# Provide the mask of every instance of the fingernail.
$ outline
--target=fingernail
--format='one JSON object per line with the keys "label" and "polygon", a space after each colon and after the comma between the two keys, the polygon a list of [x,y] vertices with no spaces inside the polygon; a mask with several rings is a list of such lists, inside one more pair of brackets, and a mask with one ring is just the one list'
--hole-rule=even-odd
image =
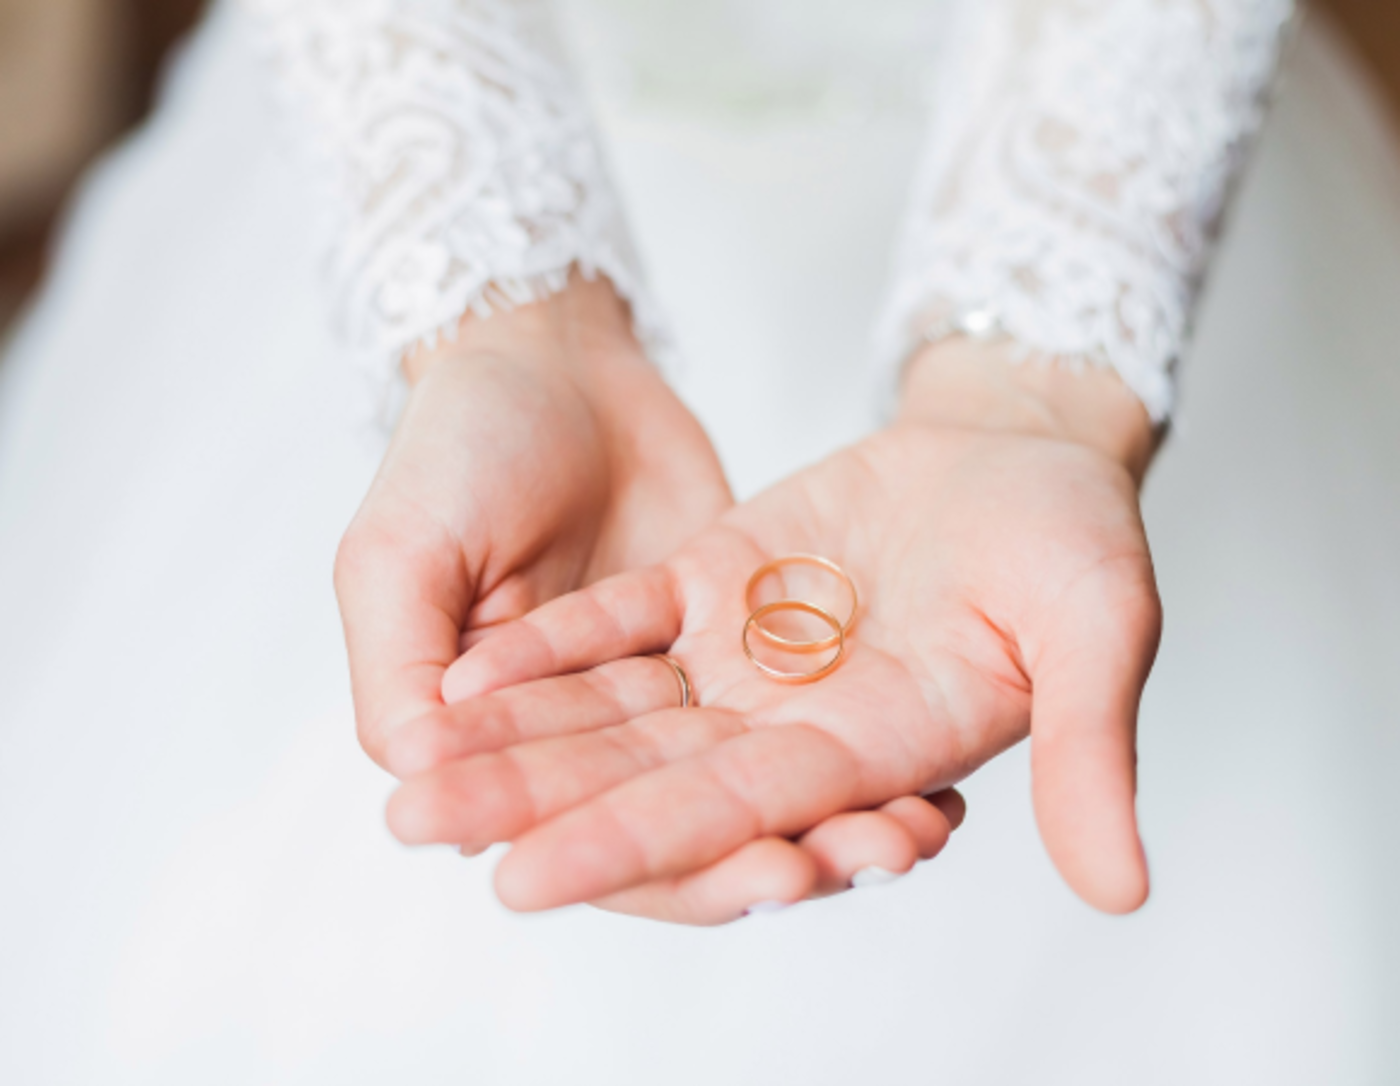
{"label": "fingernail", "polygon": [[902,875],[877,866],[871,866],[861,870],[855,874],[851,880],[851,889],[860,889],[885,885],[900,879]]}
{"label": "fingernail", "polygon": [[458,848],[459,853],[466,858],[473,858],[478,857],[483,854],[488,850],[489,846],[469,846],[463,845]]}
{"label": "fingernail", "polygon": [[789,908],[791,903],[773,900],[758,903],[746,909],[745,916],[752,916],[776,914]]}

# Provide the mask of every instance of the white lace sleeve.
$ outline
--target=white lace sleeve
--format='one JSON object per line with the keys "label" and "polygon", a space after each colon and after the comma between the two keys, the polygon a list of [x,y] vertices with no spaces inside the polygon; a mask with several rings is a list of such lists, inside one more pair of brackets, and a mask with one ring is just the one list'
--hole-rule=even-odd
{"label": "white lace sleeve", "polygon": [[924,337],[1005,335],[1035,356],[1112,365],[1159,422],[1173,409],[1175,366],[1187,337],[1195,303],[1234,180],[1258,126],[1294,5],[1291,0],[957,0],[940,79],[932,131],[897,269],[894,293],[880,329],[880,357],[893,371]]}
{"label": "white lace sleeve", "polygon": [[330,275],[338,321],[355,351],[391,381],[406,350],[452,332],[468,311],[482,314],[539,299],[563,288],[571,269],[605,275],[629,302],[643,342],[655,344],[659,329],[599,147],[582,91],[575,83],[556,37],[548,0],[246,0],[271,48],[286,96],[303,119],[334,210]]}

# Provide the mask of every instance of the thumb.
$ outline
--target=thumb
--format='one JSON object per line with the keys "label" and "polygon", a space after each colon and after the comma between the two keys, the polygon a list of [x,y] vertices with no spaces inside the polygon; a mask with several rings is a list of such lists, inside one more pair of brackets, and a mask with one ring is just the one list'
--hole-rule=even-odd
{"label": "thumb", "polygon": [[1149,876],[1136,818],[1136,730],[1140,697],[1156,655],[1161,630],[1161,609],[1149,561],[1144,554],[1101,565],[1075,583],[1059,601],[1031,670],[1033,689],[1031,736],[1034,809],[1045,846],[1062,877],[1083,900],[1104,912],[1122,914],[1138,910],[1148,897]]}
{"label": "thumb", "polygon": [[377,487],[343,540],[337,556],[335,578],[347,645],[359,735],[365,751],[383,766],[389,741],[402,725],[443,705],[439,691],[443,674],[457,655],[461,630],[475,590],[462,557],[460,544],[443,528]]}

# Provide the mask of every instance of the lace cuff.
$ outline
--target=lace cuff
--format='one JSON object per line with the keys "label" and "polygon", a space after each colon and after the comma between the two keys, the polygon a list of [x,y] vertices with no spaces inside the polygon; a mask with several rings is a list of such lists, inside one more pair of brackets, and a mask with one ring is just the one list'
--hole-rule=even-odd
{"label": "lace cuff", "polygon": [[587,276],[605,275],[630,305],[641,340],[654,348],[662,334],[606,170],[582,92],[573,79],[556,36],[548,0],[244,0],[263,28],[290,105],[308,122],[311,150],[328,185],[334,220],[329,268],[337,320],[355,351],[386,379],[396,376],[398,360],[413,347],[452,334],[468,311],[483,315],[543,298],[562,289],[574,267]]}
{"label": "lace cuff", "polygon": [[1294,5],[1291,0],[958,0],[940,79],[934,122],[897,266],[894,292],[879,331],[879,358],[895,372],[922,338],[961,333],[1010,336],[1029,354],[1113,366],[1158,422],[1171,414],[1175,372],[1230,191],[1258,127]]}

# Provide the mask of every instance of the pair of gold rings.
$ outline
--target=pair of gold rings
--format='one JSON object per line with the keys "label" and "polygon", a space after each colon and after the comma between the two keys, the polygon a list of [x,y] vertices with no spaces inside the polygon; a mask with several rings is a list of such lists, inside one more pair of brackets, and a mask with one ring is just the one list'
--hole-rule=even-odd
{"label": "pair of gold rings", "polygon": [[[836,562],[815,555],[795,554],[772,560],[759,567],[750,578],[745,590],[745,603],[750,612],[742,631],[743,650],[750,663],[765,675],[779,682],[797,685],[816,682],[834,672],[846,657],[848,638],[859,608],[859,598],[855,582]],[[759,587],[767,578],[792,566],[813,567],[830,575],[843,585],[849,600],[844,620],[837,617],[832,610],[803,599],[785,598],[759,605],[757,601]],[[783,636],[765,625],[765,620],[780,613],[799,613],[817,618],[833,631],[829,636],[813,639],[796,639]],[[788,671],[773,666],[760,659],[754,647],[755,638],[780,653],[804,655],[835,651],[830,660],[814,671]]]}

